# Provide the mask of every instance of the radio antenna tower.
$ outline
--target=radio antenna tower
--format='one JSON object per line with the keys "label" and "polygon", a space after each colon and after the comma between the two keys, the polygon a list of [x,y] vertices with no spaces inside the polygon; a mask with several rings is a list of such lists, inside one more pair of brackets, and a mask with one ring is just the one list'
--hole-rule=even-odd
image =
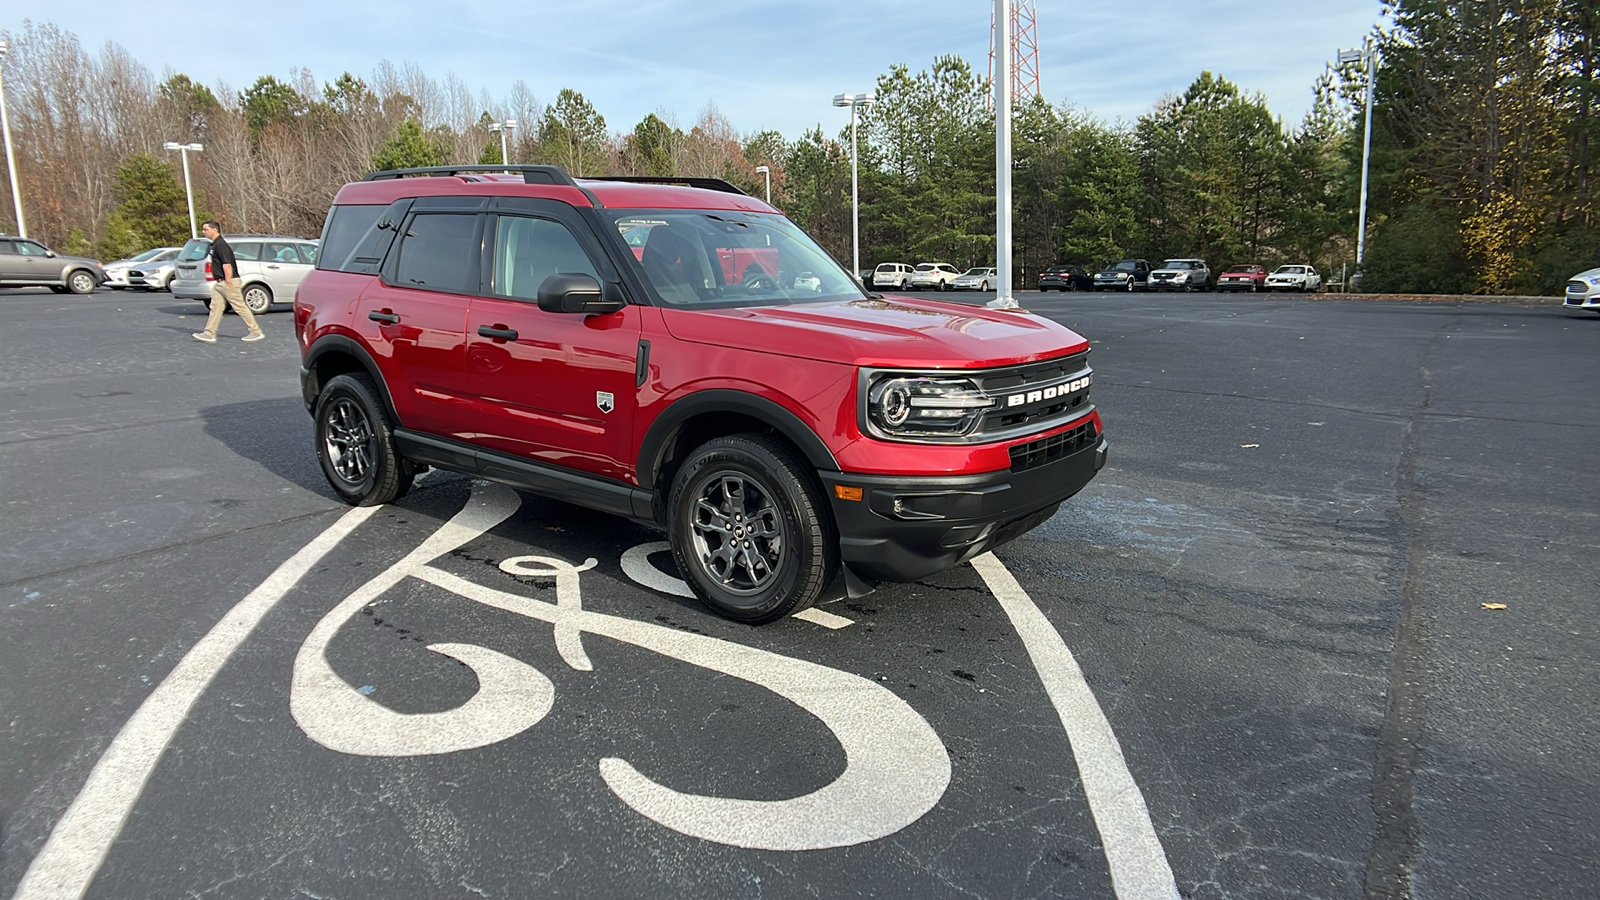
{"label": "radio antenna tower", "polygon": [[[1040,85],[1035,0],[1013,0],[1011,7],[1011,57],[1012,65],[1011,96],[1014,103],[1029,96],[1042,96]],[[993,107],[993,89],[995,66],[995,39],[996,31],[993,11],[991,9],[991,32],[989,45],[988,82],[990,89],[987,102],[988,109]]]}

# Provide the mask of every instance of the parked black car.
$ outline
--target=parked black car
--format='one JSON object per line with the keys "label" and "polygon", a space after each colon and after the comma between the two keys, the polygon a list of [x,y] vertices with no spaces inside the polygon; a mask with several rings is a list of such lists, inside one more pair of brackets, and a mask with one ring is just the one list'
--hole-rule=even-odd
{"label": "parked black car", "polygon": [[1124,259],[1107,267],[1094,277],[1094,290],[1116,290],[1131,291],[1147,289],[1149,277],[1152,267],[1146,259]]}
{"label": "parked black car", "polygon": [[1094,280],[1082,267],[1074,265],[1056,265],[1045,269],[1040,275],[1038,281],[1038,290],[1043,291],[1057,290],[1061,291],[1094,290]]}

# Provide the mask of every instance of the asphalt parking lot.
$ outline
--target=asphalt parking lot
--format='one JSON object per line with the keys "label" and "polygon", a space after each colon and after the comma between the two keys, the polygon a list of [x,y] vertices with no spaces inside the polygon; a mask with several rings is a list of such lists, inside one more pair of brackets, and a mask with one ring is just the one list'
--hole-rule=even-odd
{"label": "asphalt parking lot", "polygon": [[1600,321],[1533,304],[1375,302],[1258,295],[1022,294],[1023,305],[1089,335],[1112,463],[1049,523],[975,564],[755,630],[717,619],[682,594],[657,533],[620,520],[434,472],[397,505],[354,514],[332,497],[312,456],[287,308],[262,319],[268,340],[246,345],[232,316],[215,346],[191,341],[204,309],[164,294],[71,296],[0,290],[0,724],[0,895],[20,897],[1118,897],[1265,897],[1566,898],[1592,895],[1600,877],[1600,769],[1595,599],[1600,593]]}

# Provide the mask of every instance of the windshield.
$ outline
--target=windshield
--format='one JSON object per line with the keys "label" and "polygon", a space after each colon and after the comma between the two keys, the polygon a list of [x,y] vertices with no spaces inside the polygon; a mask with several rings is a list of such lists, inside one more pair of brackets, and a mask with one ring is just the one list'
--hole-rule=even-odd
{"label": "windshield", "polygon": [[963,276],[973,276],[975,277],[988,275],[990,270],[983,268],[973,268],[965,272]]}
{"label": "windshield", "polygon": [[1108,268],[1107,271],[1137,271],[1137,262],[1132,260],[1123,260]]}
{"label": "windshield", "polygon": [[1254,267],[1247,265],[1231,266],[1227,271],[1227,273],[1250,273],[1254,271]]}
{"label": "windshield", "polygon": [[1275,274],[1304,274],[1304,267],[1290,265],[1292,266],[1283,266],[1276,270]]}
{"label": "windshield", "polygon": [[143,262],[151,259],[163,252],[163,248],[157,248],[140,253],[129,258],[129,262]]}
{"label": "windshield", "polygon": [[862,299],[866,296],[858,283],[809,237],[782,215],[720,210],[619,210],[608,213],[648,281],[666,305],[677,307],[732,307],[781,305],[822,300]]}
{"label": "windshield", "polygon": [[192,239],[183,246],[178,258],[182,261],[197,261],[205,258],[209,252],[210,241],[205,239]]}
{"label": "windshield", "polygon": [[1168,260],[1162,263],[1162,268],[1184,270],[1193,268],[1191,262],[1187,260]]}

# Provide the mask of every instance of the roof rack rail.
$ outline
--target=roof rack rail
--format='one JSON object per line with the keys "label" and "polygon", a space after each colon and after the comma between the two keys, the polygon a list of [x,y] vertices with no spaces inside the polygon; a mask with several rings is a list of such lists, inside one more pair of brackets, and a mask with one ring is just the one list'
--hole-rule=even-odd
{"label": "roof rack rail", "polygon": [[743,190],[723,179],[702,177],[656,176],[631,176],[610,175],[606,176],[598,176],[592,180],[648,184],[680,185],[750,196]]}
{"label": "roof rack rail", "polygon": [[438,166],[383,170],[369,173],[361,180],[372,181],[425,176],[445,176],[506,173],[522,175],[524,183],[561,185],[578,187],[573,178],[561,167],[550,165],[462,165],[458,166]]}

